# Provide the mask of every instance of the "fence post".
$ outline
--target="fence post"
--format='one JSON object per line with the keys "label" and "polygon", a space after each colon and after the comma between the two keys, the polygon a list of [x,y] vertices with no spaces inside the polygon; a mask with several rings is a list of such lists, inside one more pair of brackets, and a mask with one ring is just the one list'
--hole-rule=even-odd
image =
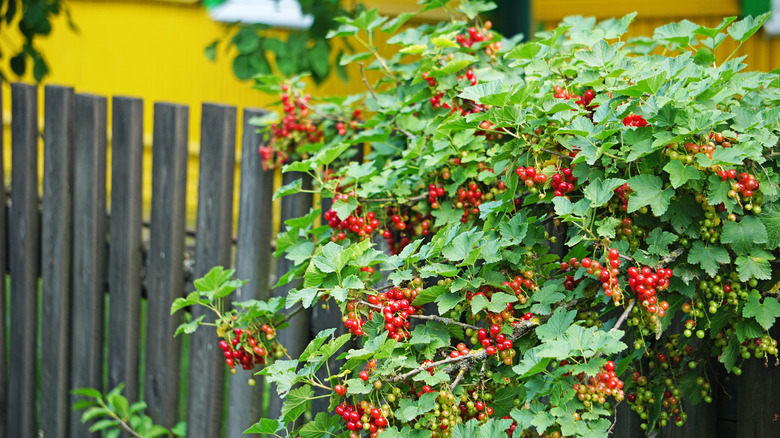
{"label": "fence post", "polygon": [[[249,121],[253,118],[262,116],[265,112],[253,109],[245,109],[243,115],[243,129],[240,180],[240,206],[238,222],[238,239],[236,247],[236,277],[248,282],[234,294],[236,301],[256,299],[264,300],[269,298],[270,252],[270,244],[272,232],[272,199],[274,179],[274,171],[263,171],[261,157],[257,150],[264,138]],[[239,436],[250,426],[261,419],[264,379],[257,379],[257,385],[252,387],[238,379],[232,378],[229,385],[230,403],[226,436],[230,437]]]}
{"label": "fence post", "polygon": [[10,341],[15,347],[9,361],[9,390],[8,435],[14,437],[25,437],[37,435],[35,412],[36,378],[37,267],[38,257],[38,187],[37,166],[38,160],[37,87],[23,84],[12,84],[12,184],[9,238],[9,259],[11,278],[10,317]]}
{"label": "fence post", "polygon": [[150,232],[150,245],[146,261],[147,317],[147,328],[144,395],[150,417],[157,423],[169,428],[174,426],[178,420],[180,357],[181,341],[173,336],[178,323],[177,316],[170,316],[170,310],[173,300],[182,295],[185,227],[189,111],[186,106],[156,103],[154,109],[151,223]]}
{"label": "fence post", "polygon": [[[0,282],[0,436],[7,437],[8,389],[8,373],[6,349],[6,280]],[[0,190],[0,272],[2,272],[4,279],[7,272],[6,258],[7,250],[7,237],[6,208],[7,204],[5,187],[4,164],[3,154],[5,145],[3,139],[4,136],[0,136],[0,182],[2,182],[2,190]],[[2,102],[2,90],[0,87],[0,102]]]}
{"label": "fence post", "polygon": [[[195,274],[196,278],[202,277],[214,266],[230,267],[232,237],[231,239],[236,137],[236,107],[211,104],[204,104],[202,108],[198,209],[196,232],[196,247]],[[191,337],[189,384],[187,411],[187,425],[188,437],[214,437],[222,435],[223,396],[225,376],[224,358],[217,346],[217,340],[213,330],[206,329],[195,332]],[[205,314],[205,321],[213,322],[215,318],[211,311],[200,307],[195,307],[192,312],[193,319]]]}
{"label": "fence post", "polygon": [[141,239],[142,215],[143,105],[142,99],[114,97],[112,101],[112,176],[109,268],[108,272],[109,310],[108,385],[110,389],[124,382],[126,396],[131,403],[137,401],[138,395],[139,327],[142,268],[142,243]]}
{"label": "fence post", "polygon": [[[75,131],[73,208],[76,213],[73,219],[73,273],[72,330],[77,336],[72,337],[72,388],[90,387],[102,390],[103,382],[104,312],[106,238],[105,229],[106,197],[107,104],[106,97],[77,94],[75,100],[75,109],[78,116]],[[71,411],[71,436],[84,436],[87,426],[80,423],[80,412]]]}
{"label": "fence post", "polygon": [[46,437],[66,437],[68,429],[68,416],[71,409],[69,404],[71,336],[70,327],[71,306],[72,232],[72,201],[74,134],[74,89],[67,87],[45,86],[44,163],[41,239],[42,314],[41,331],[46,340],[47,352],[41,355],[41,380],[46,383],[46,394],[40,399],[40,429]]}
{"label": "fence post", "polygon": [[[775,436],[780,436],[780,405],[778,401],[780,397],[780,368],[775,363],[774,358],[765,359],[753,358],[745,361],[743,365],[743,372],[739,379],[739,387],[737,419],[737,436],[747,438],[759,438]],[[768,331],[774,340],[780,338],[780,326],[776,325]],[[776,299],[770,295],[764,300]]]}
{"label": "fence post", "polygon": [[[289,322],[289,327],[278,332],[277,337],[280,343],[287,348],[290,357],[298,357],[303,351],[310,341],[311,321],[311,309],[306,309],[293,317]],[[312,207],[313,197],[311,193],[302,192],[282,198],[282,203],[280,223],[280,232],[284,231],[287,226],[283,223],[288,219],[300,217],[308,213]],[[312,181],[309,175],[298,172],[288,172],[283,175],[282,185],[290,184],[298,179],[302,179],[302,189],[311,191]],[[270,396],[269,417],[274,419],[281,414],[282,401],[277,394],[275,388],[272,388]],[[292,262],[283,257],[277,260],[277,279],[285,274],[292,266]],[[298,282],[292,282],[273,290],[273,296],[286,296],[289,291],[297,287]]]}

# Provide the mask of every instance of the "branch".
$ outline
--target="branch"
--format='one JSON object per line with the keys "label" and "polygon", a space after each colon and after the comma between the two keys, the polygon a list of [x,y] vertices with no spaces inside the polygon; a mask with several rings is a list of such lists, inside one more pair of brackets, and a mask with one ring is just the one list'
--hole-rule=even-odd
{"label": "branch", "polygon": [[[375,203],[394,202],[398,202],[400,198],[387,197],[389,198],[358,198],[358,202],[369,203]],[[411,203],[426,199],[429,196],[426,194],[422,194],[405,200],[404,204],[405,203]]]}
{"label": "branch", "polygon": [[541,148],[540,151],[554,155],[564,159],[571,160],[575,159],[570,156],[562,154],[558,152],[550,150],[545,148]]}
{"label": "branch", "polygon": [[[378,97],[376,93],[368,81],[365,75],[364,70],[364,66],[362,62],[359,63],[360,72],[363,82],[377,103],[378,103]],[[409,132],[399,126],[396,119],[394,117],[393,123],[398,131],[402,132],[407,138],[412,139],[416,137]]]}
{"label": "branch", "polygon": [[637,299],[632,298],[629,302],[627,307],[618,319],[615,325],[608,331],[613,332],[619,329],[620,327],[625,321],[631,312],[635,305]]}

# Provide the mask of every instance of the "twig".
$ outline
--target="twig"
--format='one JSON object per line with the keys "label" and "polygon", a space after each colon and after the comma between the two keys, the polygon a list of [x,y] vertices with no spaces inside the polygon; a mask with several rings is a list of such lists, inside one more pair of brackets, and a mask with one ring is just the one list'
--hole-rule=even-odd
{"label": "twig", "polygon": [[479,330],[479,327],[457,321],[450,318],[446,318],[435,315],[416,315],[412,314],[414,315],[409,315],[409,318],[414,318],[424,320],[429,320],[439,322],[446,324],[451,324],[463,327],[464,328],[469,328],[475,330]]}
{"label": "twig", "polygon": [[615,324],[609,331],[613,332],[619,329],[622,324],[623,324],[634,307],[637,299],[633,298],[629,302],[627,307],[624,311],[620,316]]}
{"label": "twig", "polygon": [[[359,198],[358,201],[365,203],[375,203],[394,202],[400,200],[398,198],[387,197],[389,198]],[[405,203],[411,203],[426,199],[429,196],[426,194],[422,194],[405,200],[404,204]]]}
{"label": "twig", "polygon": [[466,371],[466,367],[461,367],[461,368],[458,374],[455,379],[450,386],[450,391],[454,390],[454,389],[460,382],[465,375]]}
{"label": "twig", "polygon": [[[436,315],[422,315],[412,314],[407,317],[411,318],[423,320],[427,320],[439,322],[446,324],[458,325],[464,328],[469,328],[475,330],[479,330],[479,327],[461,322],[450,318],[441,317]],[[359,304],[364,305],[375,310],[383,311],[384,307],[380,305],[372,304],[363,300],[358,300]]]}
{"label": "twig", "polygon": [[275,323],[277,326],[282,324],[288,321],[293,318],[296,314],[300,312],[304,309],[303,305],[299,303],[291,311],[284,315],[284,316],[280,321]]}
{"label": "twig", "polygon": [[540,151],[554,155],[564,159],[571,160],[575,159],[567,155],[562,154],[558,152],[550,150],[545,148],[541,148]]}
{"label": "twig", "polygon": [[[379,102],[377,94],[371,86],[366,77],[364,71],[364,66],[362,62],[359,62],[359,67],[362,80],[365,85],[378,105]],[[394,117],[393,123],[398,131],[404,134],[407,138],[412,139],[416,137],[409,132],[402,128],[400,126]]]}

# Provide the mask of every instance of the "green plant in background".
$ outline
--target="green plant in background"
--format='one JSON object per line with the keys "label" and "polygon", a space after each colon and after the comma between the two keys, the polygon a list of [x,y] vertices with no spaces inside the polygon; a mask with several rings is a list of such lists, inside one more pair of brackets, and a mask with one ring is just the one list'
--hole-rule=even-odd
{"label": "green plant in background", "polygon": [[[61,0],[1,0],[0,5],[0,27],[4,26],[9,29],[10,25],[18,20],[17,28],[23,37],[22,47],[13,49],[12,57],[7,58],[10,69],[16,76],[23,76],[28,70],[28,66],[32,61],[32,73],[35,80],[40,81],[48,74],[49,68],[42,53],[35,46],[35,40],[39,37],[49,35],[52,29],[52,20],[61,13],[66,14],[71,28],[75,30],[75,26],[71,21],[67,8]],[[4,71],[0,71],[0,78],[7,82],[8,78]],[[0,57],[8,57],[9,53],[1,53]],[[1,33],[9,31],[0,28]]]}
{"label": "green plant in background", "polygon": [[140,438],[169,437],[186,437],[186,425],[183,421],[176,425],[173,429],[169,430],[162,426],[154,424],[151,418],[143,413],[146,408],[145,402],[137,402],[130,404],[122,394],[123,385],[121,384],[103,396],[98,390],[91,388],[82,388],[72,391],[74,395],[84,397],[75,402],[73,410],[84,410],[81,419],[82,423],[92,422],[89,432],[103,432],[104,438],[118,438],[125,432],[128,436]]}
{"label": "green plant in background", "polygon": [[[262,87],[282,94],[286,116],[270,128],[273,140],[262,153],[269,166],[284,164],[284,171],[308,174],[321,198],[334,198],[332,207],[286,221],[287,229],[277,237],[277,253],[295,264],[277,285],[300,282],[286,297],[245,303],[226,314],[214,303],[237,284],[219,267],[204,279],[203,291],[176,302],[171,311],[199,303],[217,311],[216,332],[228,367],[252,369],[266,360],[261,372],[284,400],[281,418],[261,420],[246,432],[303,437],[438,438],[451,437],[607,437],[618,405],[627,403],[647,430],[686,423],[685,403],[711,402],[713,365],[738,375],[746,359],[777,365],[778,347],[769,332],[779,316],[780,257],[780,149],[780,78],[776,73],[748,72],[743,58],[716,58],[717,48],[729,38],[740,44],[757,32],[769,16],[728,18],[712,29],[686,20],[657,28],[652,38],[624,39],[634,15],[603,21],[575,16],[526,43],[503,39],[478,17],[491,3],[463,0],[447,22],[402,30],[375,10],[342,19],[330,36],[353,38],[365,47],[346,59],[382,73],[373,85],[363,76],[367,92],[314,104],[305,98],[299,82],[261,76]],[[271,336],[286,320],[279,310],[297,311],[331,298],[342,312],[343,336],[333,328],[320,332],[304,351],[290,359],[256,353],[258,327]],[[377,32],[388,32],[396,51],[385,57],[375,45]],[[300,179],[277,190],[275,199],[306,190]],[[335,369],[327,362],[351,339],[360,343],[339,356],[345,361]],[[312,399],[328,398],[329,411],[309,415]],[[365,159],[353,160],[355,147],[372,147]],[[424,11],[447,4],[444,0],[424,2]],[[184,332],[197,330],[198,320],[181,325]],[[301,139],[307,140],[293,155],[288,150]]]}
{"label": "green plant in background", "polygon": [[[346,79],[346,71],[338,61],[343,55],[343,49],[333,56],[333,44],[326,36],[336,23],[334,19],[360,10],[360,6],[353,6],[349,11],[342,6],[344,2],[337,0],[298,0],[304,15],[312,15],[314,21],[308,29],[300,31],[290,31],[284,39],[271,35],[269,26],[258,24],[249,24],[237,23],[228,27],[224,38],[212,42],[205,50],[206,56],[212,60],[216,60],[218,47],[225,44],[226,49],[235,48],[236,52],[232,65],[234,73],[240,80],[247,80],[259,74],[277,73],[287,77],[303,74],[310,74],[315,83],[322,83],[330,74],[334,68],[343,79]],[[225,0],[208,0],[203,2],[206,7],[213,7],[222,4]]]}

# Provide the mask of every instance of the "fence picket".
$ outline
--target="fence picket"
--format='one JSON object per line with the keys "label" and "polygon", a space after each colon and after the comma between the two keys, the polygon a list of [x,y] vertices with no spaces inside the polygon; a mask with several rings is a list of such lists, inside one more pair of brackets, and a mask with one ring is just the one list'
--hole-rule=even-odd
{"label": "fence picket", "polygon": [[131,403],[138,400],[139,326],[142,270],[142,242],[141,238],[142,216],[143,104],[141,99],[114,97],[112,101],[112,175],[109,268],[108,272],[109,304],[109,333],[108,382],[109,390],[124,382],[125,395]]}
{"label": "fence picket", "polygon": [[[200,161],[195,272],[196,278],[203,276],[214,266],[230,267],[232,236],[232,218],[236,133],[236,107],[204,103],[202,112]],[[225,371],[224,358],[217,346],[217,340],[212,330],[199,330],[191,336],[189,387],[187,407],[187,428],[189,437],[210,437],[221,436]],[[214,322],[214,313],[202,307],[192,308],[193,319],[205,314],[205,321]]]}
{"label": "fence picket", "polygon": [[173,300],[182,294],[184,281],[183,274],[188,144],[189,112],[186,106],[158,103],[154,108],[151,223],[149,249],[146,262],[145,279],[148,300],[147,313],[147,336],[144,387],[144,397],[150,417],[157,423],[167,427],[175,426],[178,418],[180,359],[181,340],[173,336],[178,323],[180,313],[171,317],[170,308]]}
{"label": "fence picket", "polygon": [[[5,146],[3,136],[0,136],[0,180],[3,184],[3,190],[0,190],[0,269],[3,274],[4,281],[0,281],[0,437],[5,437],[7,429],[8,395],[8,371],[6,349],[6,286],[5,275],[7,272],[7,262],[6,258],[7,250],[7,228],[6,217],[7,203],[5,187],[4,158],[3,158]],[[0,89],[0,102],[2,102],[2,89]]]}
{"label": "fence picket", "polygon": [[[77,94],[75,100],[76,119],[75,130],[73,208],[78,214],[73,217],[73,273],[72,330],[79,335],[72,337],[72,371],[71,388],[87,387],[103,389],[103,379],[104,313],[106,237],[105,230],[106,198],[107,104],[106,97]],[[87,426],[80,423],[81,412],[71,411],[71,436],[84,436]]]}
{"label": "fence picket", "polygon": [[11,279],[10,314],[10,341],[15,353],[9,357],[9,386],[8,435],[12,437],[30,437],[36,435],[36,346],[38,241],[38,189],[37,166],[38,161],[37,88],[30,85],[12,83],[12,183],[9,237],[9,260]]}
{"label": "fence picket", "polygon": [[47,86],[45,90],[44,163],[41,239],[42,313],[41,330],[48,346],[46,354],[41,356],[41,380],[47,383],[47,395],[40,400],[40,429],[46,437],[66,437],[68,429],[70,371],[71,331],[71,288],[73,212],[72,203],[75,98],[73,89],[68,87]]}
{"label": "fence picket", "polygon": [[[747,438],[760,438],[776,436],[780,436],[780,405],[778,401],[780,397],[780,367],[775,363],[775,359],[770,356],[766,359],[753,358],[744,362],[742,366],[743,372],[738,381],[739,386],[737,406],[737,436]],[[776,325],[768,331],[773,339],[780,339],[780,326]],[[764,300],[773,299],[770,295]]]}
{"label": "fence picket", "polygon": [[[289,327],[279,332],[276,337],[282,345],[286,347],[291,357],[298,357],[308,344],[311,338],[311,308],[299,313],[289,320]],[[311,193],[302,192],[282,198],[280,225],[280,233],[287,227],[283,223],[288,219],[300,217],[308,213],[313,203],[313,197]],[[290,172],[283,174],[282,184],[286,185],[302,178],[302,189],[310,191],[312,187],[312,180],[309,175],[298,172]],[[269,406],[269,417],[273,418],[278,417],[281,411],[282,401],[277,395],[274,386],[271,391]],[[292,266],[292,262],[283,257],[277,260],[277,279],[285,274]],[[286,296],[289,291],[297,287],[298,282],[293,282],[277,288],[272,291],[274,296]]]}
{"label": "fence picket", "polygon": [[[243,115],[243,135],[242,139],[240,203],[238,223],[238,240],[236,246],[236,277],[248,282],[235,293],[235,301],[269,298],[270,246],[272,231],[272,199],[274,179],[274,171],[263,171],[261,158],[256,148],[262,143],[263,137],[249,121],[253,118],[262,116],[266,112],[252,109],[245,109]],[[241,436],[242,432],[262,417],[262,404],[264,379],[256,379],[257,383],[253,388],[238,379],[231,379],[229,385],[229,405],[226,436]]]}

